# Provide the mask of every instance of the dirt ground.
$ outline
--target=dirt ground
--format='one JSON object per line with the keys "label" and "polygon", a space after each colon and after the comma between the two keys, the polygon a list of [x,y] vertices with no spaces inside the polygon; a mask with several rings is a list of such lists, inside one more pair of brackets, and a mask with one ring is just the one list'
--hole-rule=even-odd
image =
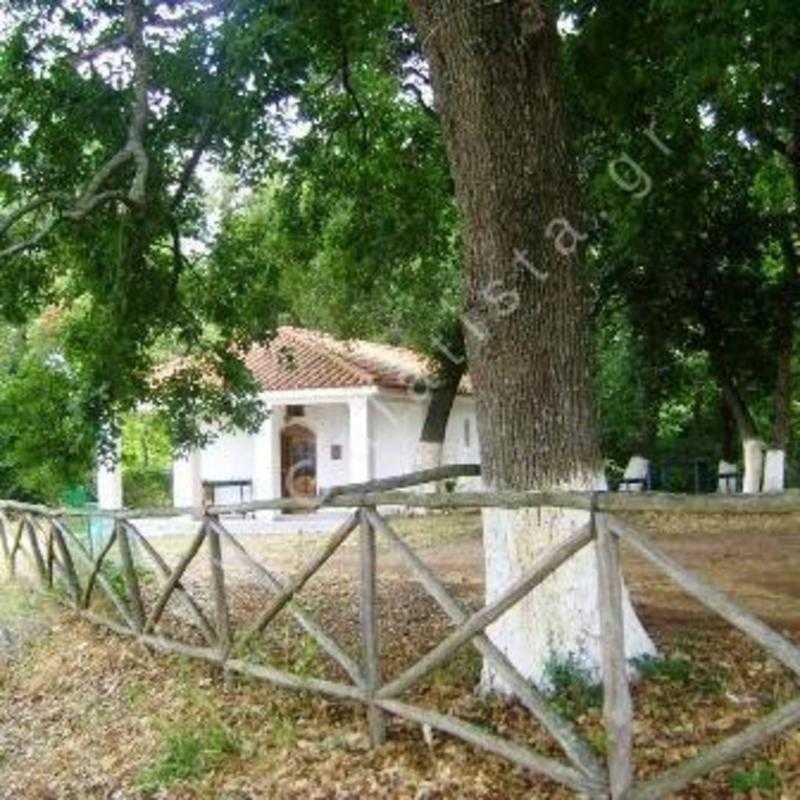
{"label": "dirt ground", "polygon": [[[413,724],[391,719],[387,746],[369,751],[361,709],[240,679],[223,679],[213,668],[182,659],[148,654],[136,644],[107,635],[19,589],[0,585],[0,623],[13,641],[4,660],[0,646],[0,800],[185,798],[343,800],[366,798],[500,800],[522,798],[568,798],[576,795],[440,734],[429,737]],[[701,747],[737,731],[800,692],[798,681],[725,623],[697,605],[635,555],[623,551],[623,566],[634,602],[657,643],[665,663],[635,686],[635,743],[637,776],[643,779],[697,753]],[[715,584],[795,641],[800,643],[800,516],[746,519],[645,516],[634,518],[671,556]],[[450,628],[447,621],[386,547],[379,547],[381,634],[385,673],[394,675],[438,643]],[[474,694],[481,662],[467,650],[412,692],[410,701],[466,719],[558,757],[558,749],[520,706]],[[462,600],[477,606],[482,599],[483,575],[479,514],[457,514],[396,520],[393,525]],[[800,732],[794,732],[680,793],[681,798],[771,797],[800,799]],[[354,536],[303,593],[304,605],[345,648],[357,653],[358,609],[356,583],[358,552]],[[343,677],[282,614],[256,657],[298,673],[339,679]],[[320,545],[322,538],[305,536],[241,537],[248,551],[280,574],[291,575]],[[553,699],[599,752],[605,747],[596,695],[578,682],[562,686]],[[229,579],[237,587],[231,604],[235,624],[242,625],[263,607],[265,594],[227,549],[224,556]],[[200,601],[208,605],[206,560],[197,560],[187,580]],[[174,563],[187,545],[186,539],[158,539],[157,549]]]}
{"label": "dirt ground", "polygon": [[[668,555],[734,598],[769,623],[781,629],[800,632],[800,514],[739,517],[642,514],[629,516],[626,520],[650,536]],[[449,583],[468,585],[478,592],[483,592],[484,572],[480,517],[479,513],[393,519],[391,523],[435,573]],[[693,623],[722,628],[726,624],[685,595],[670,579],[652,568],[644,558],[623,547],[623,570],[635,602],[645,616],[660,628]],[[283,577],[293,575],[320,546],[326,535],[239,536],[250,555]],[[357,536],[352,536],[326,568],[326,572],[357,579],[359,566]],[[379,540],[379,573],[384,580],[407,578],[406,568],[389,546]],[[187,544],[184,538],[157,539],[158,550],[176,564]],[[252,578],[236,554],[228,549],[225,553],[226,569],[245,580]],[[206,571],[202,562],[192,565],[196,581]]]}

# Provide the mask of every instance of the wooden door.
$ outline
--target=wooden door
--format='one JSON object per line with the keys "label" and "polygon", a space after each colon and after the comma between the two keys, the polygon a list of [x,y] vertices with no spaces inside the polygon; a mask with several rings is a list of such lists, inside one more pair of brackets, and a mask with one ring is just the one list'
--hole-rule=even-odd
{"label": "wooden door", "polygon": [[316,495],[316,437],[312,431],[302,425],[290,425],[281,432],[281,455],[282,493],[284,497],[310,497]]}

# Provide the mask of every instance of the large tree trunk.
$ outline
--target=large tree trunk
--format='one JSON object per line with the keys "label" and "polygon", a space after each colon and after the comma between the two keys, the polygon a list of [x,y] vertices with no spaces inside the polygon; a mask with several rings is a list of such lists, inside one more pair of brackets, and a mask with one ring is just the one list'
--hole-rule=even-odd
{"label": "large tree trunk", "polygon": [[[466,327],[470,372],[476,391],[484,481],[495,489],[606,488],[594,427],[586,344],[587,313],[574,228],[581,228],[574,166],[568,154],[559,72],[559,38],[550,8],[531,0],[511,0],[501,3],[443,3],[432,0],[409,0],[425,46],[464,222]],[[588,547],[489,629],[489,635],[524,674],[541,685],[546,684],[549,662],[574,659],[597,675],[599,667],[599,628],[594,547]],[[526,512],[490,510],[484,516],[487,597],[494,600],[544,550],[589,519],[586,513],[550,510]],[[626,649],[629,657],[653,652],[652,643],[635,616],[626,594]],[[488,666],[483,677],[486,688],[506,689]]]}
{"label": "large tree trunk", "polygon": [[765,491],[783,491],[786,482],[785,469],[786,456],[790,444],[792,423],[793,366],[794,332],[794,309],[797,285],[796,259],[791,242],[786,253],[785,275],[776,297],[775,342],[776,368],[773,401],[774,412],[773,419],[772,451],[768,454],[765,468],[764,485]]}
{"label": "large tree trunk", "polygon": [[715,364],[718,383],[722,391],[723,397],[736,423],[742,444],[744,467],[742,486],[742,492],[750,494],[760,493],[763,479],[764,457],[764,442],[759,438],[755,422],[746,405],[734,381],[718,357]]}

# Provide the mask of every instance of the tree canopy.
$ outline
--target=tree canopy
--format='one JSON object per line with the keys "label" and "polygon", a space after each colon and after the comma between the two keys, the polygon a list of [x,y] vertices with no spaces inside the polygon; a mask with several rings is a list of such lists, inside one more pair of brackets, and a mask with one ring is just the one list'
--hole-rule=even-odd
{"label": "tree canopy", "polygon": [[[397,0],[355,3],[234,0],[157,5],[138,0],[69,3],[3,2],[0,51],[0,313],[8,325],[3,418],[24,430],[18,407],[37,381],[49,435],[71,419],[79,431],[70,476],[86,472],[86,453],[109,445],[126,413],[144,402],[162,413],[175,447],[206,442],[216,425],[254,429],[263,417],[253,382],[238,356],[251,342],[267,340],[281,317],[336,333],[404,342],[449,365],[463,358],[462,227],[427,64],[406,3]],[[563,0],[561,58],[585,204],[589,279],[594,293],[595,353],[603,452],[620,463],[635,449],[659,455],[681,451],[688,431],[709,430],[704,455],[720,447],[731,418],[777,445],[786,446],[797,419],[792,405],[798,292],[798,197],[800,193],[800,57],[792,35],[795,10],[788,0],[737,0],[722,7],[690,0],[638,4]],[[41,319],[56,319],[46,346],[62,372],[41,353]],[[181,368],[159,374],[156,365],[170,358]]]}

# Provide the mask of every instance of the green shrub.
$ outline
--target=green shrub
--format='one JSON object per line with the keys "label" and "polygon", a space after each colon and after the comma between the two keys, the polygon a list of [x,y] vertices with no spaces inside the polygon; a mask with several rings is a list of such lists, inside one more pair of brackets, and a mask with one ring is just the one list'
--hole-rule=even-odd
{"label": "green shrub", "polygon": [[553,703],[563,716],[573,720],[585,713],[589,709],[602,706],[603,692],[602,685],[594,681],[590,673],[579,664],[576,657],[571,656],[564,660],[559,660],[552,658],[548,663],[546,669],[546,679],[551,688],[551,698]]}
{"label": "green shrub", "polygon": [[641,676],[646,679],[664,682],[688,683],[691,677],[692,667],[688,660],[680,658],[668,658],[664,659],[651,656],[642,656],[631,661]]}
{"label": "green shrub", "polygon": [[749,794],[752,790],[758,790],[770,792],[780,788],[781,782],[780,776],[772,765],[768,763],[763,763],[755,766],[752,770],[735,772],[730,778],[730,785],[735,793]]}
{"label": "green shrub", "polygon": [[130,508],[158,507],[171,505],[171,480],[169,472],[161,469],[143,468],[126,468],[123,472],[124,497],[126,506]]}

